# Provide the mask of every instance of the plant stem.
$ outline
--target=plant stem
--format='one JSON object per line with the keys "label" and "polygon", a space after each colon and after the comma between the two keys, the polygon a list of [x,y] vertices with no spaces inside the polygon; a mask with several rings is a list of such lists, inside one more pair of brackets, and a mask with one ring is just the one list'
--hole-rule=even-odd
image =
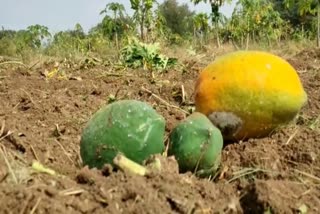
{"label": "plant stem", "polygon": [[114,164],[122,170],[125,171],[129,171],[135,174],[143,176],[147,173],[147,169],[141,165],[127,158],[123,155],[122,154],[118,154],[114,159]]}

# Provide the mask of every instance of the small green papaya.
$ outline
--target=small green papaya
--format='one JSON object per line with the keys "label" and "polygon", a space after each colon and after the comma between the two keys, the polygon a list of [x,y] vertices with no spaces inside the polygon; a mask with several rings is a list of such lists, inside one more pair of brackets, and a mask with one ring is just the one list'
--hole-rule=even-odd
{"label": "small green papaya", "polygon": [[169,136],[169,141],[168,156],[175,156],[178,163],[180,172],[184,172],[191,171],[197,175],[202,176],[206,176],[214,174],[219,166],[221,153],[223,145],[223,137],[219,129],[215,127],[207,117],[203,113],[195,112],[189,116],[178,124],[172,131]]}

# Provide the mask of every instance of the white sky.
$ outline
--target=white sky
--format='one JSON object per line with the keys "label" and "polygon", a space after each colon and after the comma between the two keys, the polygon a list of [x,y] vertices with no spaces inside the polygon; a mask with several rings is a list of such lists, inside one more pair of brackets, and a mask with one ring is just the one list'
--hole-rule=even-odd
{"label": "white sky", "polygon": [[[130,0],[72,0],[0,0],[0,27],[4,27],[6,29],[12,29],[16,30],[20,29],[24,29],[28,26],[35,24],[46,25],[52,33],[62,30],[73,29],[76,23],[80,23],[83,28],[86,31],[100,22],[103,16],[98,13],[105,8],[105,5],[111,2],[118,2],[124,4],[128,13],[132,14],[130,7]],[[196,6],[190,3],[189,6],[190,10],[195,10],[199,12],[210,12],[210,5],[202,3]],[[235,2],[230,5],[226,4],[221,8],[221,12],[228,16],[230,16],[233,10]],[[181,3],[189,3],[189,0],[177,0]],[[157,0],[161,3],[164,0]]]}

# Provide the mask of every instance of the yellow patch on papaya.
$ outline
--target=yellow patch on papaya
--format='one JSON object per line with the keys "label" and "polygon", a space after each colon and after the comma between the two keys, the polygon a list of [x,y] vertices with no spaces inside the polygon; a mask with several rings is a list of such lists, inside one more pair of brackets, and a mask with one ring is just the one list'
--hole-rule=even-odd
{"label": "yellow patch on papaya", "polygon": [[[288,62],[280,57],[266,52],[258,51],[236,51],[219,57],[202,71],[199,76],[195,88],[195,100],[196,110],[208,116],[214,124],[222,129],[229,129],[223,136],[228,139],[243,139],[253,137],[261,137],[267,135],[275,128],[292,120],[300,110],[307,100],[307,95],[296,71]],[[230,120],[231,128],[225,124]],[[217,123],[224,123],[222,125]]]}

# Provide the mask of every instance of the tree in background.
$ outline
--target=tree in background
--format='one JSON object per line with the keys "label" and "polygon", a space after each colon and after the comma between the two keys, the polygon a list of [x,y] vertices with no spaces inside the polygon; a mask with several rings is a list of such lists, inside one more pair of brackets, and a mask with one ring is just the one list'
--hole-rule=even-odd
{"label": "tree in background", "polygon": [[0,49],[2,49],[0,53],[10,55],[20,55],[24,52],[29,51],[36,51],[40,50],[45,39],[47,39],[51,38],[51,35],[48,29],[48,27],[36,24],[37,25],[32,25],[27,27],[27,29],[23,30],[15,31],[2,29],[0,33],[0,44],[1,42]]}
{"label": "tree in background", "polygon": [[7,30],[3,28],[2,29],[0,32],[0,55],[13,56],[15,56],[17,53],[17,49],[15,41],[15,39],[17,32],[13,30]]}
{"label": "tree in background", "polygon": [[[118,28],[122,26],[121,18],[125,17],[124,16],[125,9],[123,4],[115,2],[111,2],[106,5],[105,9],[104,9],[99,13],[102,14],[106,14],[110,11],[112,11],[113,15],[113,17],[111,20],[109,17],[105,17],[104,22],[106,25],[107,29],[114,33],[116,46],[117,50],[119,50],[119,44],[118,33],[119,29]],[[120,23],[117,22],[120,20]]]}
{"label": "tree in background", "polygon": [[132,9],[135,11],[133,16],[133,20],[134,20],[138,23],[140,30],[140,36],[142,41],[144,41],[147,33],[145,30],[145,29],[149,30],[152,25],[152,9],[155,2],[156,4],[156,0],[130,0],[131,5],[131,9]]}
{"label": "tree in background", "polygon": [[46,54],[53,55],[55,55],[59,53],[64,53],[64,56],[76,55],[78,53],[84,54],[90,51],[90,47],[87,35],[85,33],[82,27],[79,23],[77,23],[74,28],[75,29],[64,31],[60,31],[53,36],[53,38],[46,49]]}
{"label": "tree in background", "polygon": [[248,48],[250,42],[257,42],[266,41],[270,46],[272,41],[279,41],[285,31],[286,24],[281,18],[280,14],[274,10],[274,6],[270,1],[266,0],[239,0],[236,6],[232,15],[231,20],[229,24],[229,30],[231,38],[236,48],[239,44],[242,47]]}
{"label": "tree in background", "polygon": [[320,47],[320,0],[284,0],[283,2],[285,6],[285,7],[299,15],[302,18],[304,18],[302,22],[302,28],[306,23],[310,24],[310,19],[316,15],[317,13],[317,37],[316,35],[317,41],[317,46]]}
{"label": "tree in background", "polygon": [[210,15],[211,21],[214,27],[218,47],[220,47],[220,40],[219,35],[220,29],[219,22],[222,22],[225,18],[223,15],[219,10],[223,4],[232,2],[232,0],[191,0],[191,2],[192,2],[196,5],[202,2],[205,3],[209,3],[211,7],[211,13]]}
{"label": "tree in background", "polygon": [[209,16],[205,13],[197,13],[193,18],[194,36],[194,37],[199,39],[200,41],[200,46],[202,47],[207,38],[207,34],[209,30]]}
{"label": "tree in background", "polygon": [[167,33],[168,29],[167,25],[167,21],[166,19],[160,10],[160,7],[158,7],[155,11],[154,22],[154,26],[155,32],[157,37],[166,38]]}
{"label": "tree in background", "polygon": [[[271,45],[276,42],[300,39],[310,40],[316,37],[318,47],[320,47],[320,0],[238,0],[231,18],[227,18],[219,11],[222,5],[232,0],[189,0],[195,4],[202,2],[211,4],[211,14],[197,13],[189,10],[187,4],[182,4],[177,0],[166,0],[159,6],[155,0],[130,0],[131,7],[135,11],[132,17],[127,15],[122,4],[115,2],[108,3],[101,12],[104,16],[101,22],[85,33],[80,24],[76,24],[74,29],[58,32],[52,38],[47,27],[40,25],[33,25],[23,30],[14,31],[4,29],[0,30],[0,55],[19,56],[32,56],[35,52],[53,55],[68,56],[95,54],[115,56],[115,45],[119,51],[123,37],[128,37],[134,33],[140,34],[140,39],[144,42],[169,41],[169,44],[184,44],[186,40],[192,38],[196,45],[204,46],[212,34],[215,38],[219,48],[221,41],[232,41],[236,48],[243,47],[248,48],[249,44],[256,43],[260,45]],[[48,43],[44,42],[48,38]]]}
{"label": "tree in background", "polygon": [[38,25],[34,25],[28,26],[26,31],[20,31],[18,34],[24,42],[26,42],[30,47],[35,48],[40,48],[41,46],[41,42],[46,38],[51,37],[51,35],[49,32],[48,27],[40,25],[36,24]]}
{"label": "tree in background", "polygon": [[205,3],[209,3],[211,7],[211,10],[213,22],[214,22],[216,18],[220,15],[219,12],[220,7],[225,3],[230,3],[233,1],[231,0],[191,0],[191,2],[192,2],[196,5],[202,2]]}
{"label": "tree in background", "polygon": [[192,23],[193,15],[194,17],[195,13],[189,10],[189,8],[187,4],[181,4],[181,5],[176,1],[178,0],[166,0],[159,6],[159,10],[165,19],[166,26],[170,29],[171,34],[176,34],[184,38],[189,35],[193,33],[193,26],[189,23]]}
{"label": "tree in background", "polygon": [[7,37],[10,38],[14,38],[15,34],[16,36],[16,31],[12,30],[7,30],[2,27],[2,30],[0,32],[0,39]]}

